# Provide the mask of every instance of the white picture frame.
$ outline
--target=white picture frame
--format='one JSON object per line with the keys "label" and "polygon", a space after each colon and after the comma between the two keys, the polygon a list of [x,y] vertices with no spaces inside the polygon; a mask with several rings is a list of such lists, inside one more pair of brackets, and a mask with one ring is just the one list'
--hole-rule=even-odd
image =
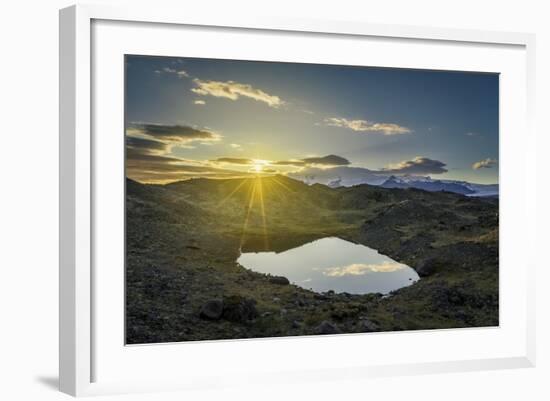
{"label": "white picture frame", "polygon": [[[178,27],[186,26],[293,34],[304,33],[326,37],[333,35],[352,38],[383,38],[387,40],[411,40],[442,44],[459,44],[464,47],[491,46],[517,48],[518,66],[526,76],[509,84],[517,86],[526,95],[518,101],[526,108],[518,123],[524,128],[520,143],[510,134],[506,134],[506,151],[513,149],[523,161],[522,168],[513,173],[506,165],[506,159],[502,160],[501,174],[509,174],[511,184],[533,180],[524,173],[534,164],[535,140],[533,129],[535,35],[520,33],[492,32],[407,26],[381,25],[344,21],[295,20],[291,18],[260,18],[252,15],[237,21],[209,16],[187,15],[184,10],[168,10],[157,8],[114,8],[107,6],[79,5],[60,10],[60,359],[60,390],[73,396],[195,388],[205,388],[209,386],[235,384],[220,371],[211,377],[205,376],[199,369],[184,380],[173,377],[147,379],[147,371],[139,380],[125,377],[98,380],[96,357],[103,344],[96,345],[96,324],[101,317],[94,308],[94,293],[99,282],[94,272],[94,231],[96,223],[94,192],[97,188],[95,179],[96,157],[101,148],[96,147],[93,136],[94,110],[92,82],[95,48],[104,42],[93,43],[93,24],[99,21],[144,23]],[[516,286],[521,297],[517,313],[520,321],[511,323],[510,329],[515,335],[502,338],[501,348],[486,353],[474,352],[465,358],[424,361],[416,361],[412,355],[406,363],[380,359],[375,364],[340,361],[338,366],[331,367],[330,352],[325,363],[314,367],[297,366],[297,370],[287,371],[281,365],[275,373],[240,366],[241,372],[247,372],[246,380],[268,381],[319,380],[342,377],[362,378],[375,376],[509,368],[535,366],[534,277],[533,261],[527,256],[521,266],[526,276],[514,283],[507,279],[500,285]],[[313,352],[321,347],[325,349],[346,347],[345,343],[365,341],[362,336],[328,336],[322,340],[306,342],[299,339],[272,339],[197,344],[203,351],[212,348],[228,350],[232,347],[239,347],[246,353],[260,352],[271,346],[280,352],[286,347],[295,347],[298,340],[300,347]],[[525,229],[523,247],[527,250],[534,234],[536,214],[534,196],[528,197],[534,185],[525,185],[510,206],[501,206],[511,211],[503,217],[510,222],[506,227]],[[472,342],[480,335],[490,342],[498,330],[505,332],[508,328],[500,327],[490,332],[478,333],[474,330],[451,330],[442,335],[432,332],[399,333],[401,340],[411,335],[410,340],[443,341],[438,338],[470,338]],[[167,349],[165,344],[147,346],[149,354],[155,348]],[[157,361],[167,357],[161,352],[151,359]],[[521,220],[513,218],[512,212],[521,214]],[[384,336],[398,336],[391,333],[382,333],[377,338]],[[504,352],[508,343],[513,352]],[[511,189],[503,188],[503,193],[512,193]],[[522,209],[513,211],[518,204]]]}

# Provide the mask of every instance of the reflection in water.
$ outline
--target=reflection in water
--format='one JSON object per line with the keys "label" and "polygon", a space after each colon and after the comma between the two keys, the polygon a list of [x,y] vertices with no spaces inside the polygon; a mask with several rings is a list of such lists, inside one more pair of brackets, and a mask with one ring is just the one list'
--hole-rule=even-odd
{"label": "reflection in water", "polygon": [[319,292],[324,292],[329,290],[359,294],[372,293],[386,293],[411,284],[419,279],[417,273],[408,266],[397,262],[371,248],[333,237],[328,237],[279,253],[272,252],[244,253],[239,257],[238,262],[245,267],[258,272],[287,277],[294,284]]}
{"label": "reflection in water", "polygon": [[387,272],[391,272],[403,269],[408,266],[395,262],[385,261],[379,264],[365,264],[357,263],[351,264],[347,266],[327,268],[323,273],[324,274],[331,277],[341,277],[347,275],[353,275],[358,276],[370,273],[371,272],[378,273]]}

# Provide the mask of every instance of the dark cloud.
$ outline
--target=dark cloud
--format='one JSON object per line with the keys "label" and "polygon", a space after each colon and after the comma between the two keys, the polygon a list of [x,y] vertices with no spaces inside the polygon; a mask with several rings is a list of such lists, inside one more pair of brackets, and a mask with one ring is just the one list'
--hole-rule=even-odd
{"label": "dark cloud", "polygon": [[[142,129],[141,134],[146,137],[126,135],[126,175],[130,178],[141,182],[156,183],[164,183],[199,177],[222,178],[228,178],[246,175],[245,173],[219,168],[208,163],[185,159],[169,155],[170,149],[174,144],[173,138],[178,135],[183,138],[191,137],[190,131],[165,129],[155,125],[153,130],[150,126]],[[202,135],[197,136],[202,139]]]}
{"label": "dark cloud", "polygon": [[247,158],[238,158],[226,157],[223,157],[212,160],[212,162],[219,163],[224,163],[242,165],[249,165],[254,164],[254,160]]}
{"label": "dark cloud", "polygon": [[135,153],[142,153],[153,154],[166,153],[169,147],[166,143],[154,140],[147,139],[138,137],[126,136],[126,144],[127,148],[135,150]]}
{"label": "dark cloud", "polygon": [[176,157],[168,156],[161,154],[152,153],[146,149],[143,149],[127,147],[126,150],[126,159],[128,160],[144,162],[149,162],[172,163],[179,163],[194,162],[190,161]]}
{"label": "dark cloud", "polygon": [[141,182],[156,183],[164,183],[187,179],[200,177],[221,178],[227,178],[240,177],[248,174],[240,172],[232,170],[218,168],[196,161],[158,155],[144,153],[135,149],[127,149],[126,156],[126,175],[130,178]]}
{"label": "dark cloud", "polygon": [[334,155],[329,155],[322,157],[314,157],[306,158],[298,160],[293,160],[279,161],[270,163],[274,165],[291,166],[301,167],[306,166],[316,165],[331,166],[342,166],[351,164],[350,161],[340,156]]}
{"label": "dark cloud", "polygon": [[[329,155],[322,157],[314,157],[297,160],[286,160],[269,162],[270,165],[277,166],[287,166],[302,167],[314,165],[329,166],[336,166],[349,165],[350,163],[348,160],[340,156],[334,155]],[[253,165],[255,160],[247,158],[221,157],[210,161],[217,163],[223,163],[241,165]]]}
{"label": "dark cloud", "polygon": [[220,135],[207,130],[194,128],[189,126],[177,125],[152,124],[148,123],[131,123],[127,129],[127,136],[134,137],[147,137],[150,139],[172,144],[183,144],[195,141],[220,141]]}
{"label": "dark cloud", "polygon": [[294,166],[299,167],[304,166],[307,164],[303,161],[301,160],[288,160],[284,161],[280,161],[272,162],[271,164],[275,165],[286,166]]}
{"label": "dark cloud", "polygon": [[194,178],[206,177],[211,178],[234,178],[248,176],[248,173],[239,172],[230,170],[218,169],[207,166],[195,166],[180,164],[160,163],[141,163],[135,164],[135,161],[127,161],[126,176],[137,181],[149,183],[166,183]]}
{"label": "dark cloud", "polygon": [[340,166],[347,165],[351,164],[350,161],[340,156],[334,155],[329,155],[322,157],[313,157],[302,159],[302,161],[308,165],[319,165],[336,166]]}
{"label": "dark cloud", "polygon": [[387,168],[383,168],[381,171],[385,173],[396,174],[439,174],[446,173],[448,170],[445,168],[446,164],[440,161],[427,158],[428,157],[415,157],[413,160],[403,161],[395,165],[391,165]]}

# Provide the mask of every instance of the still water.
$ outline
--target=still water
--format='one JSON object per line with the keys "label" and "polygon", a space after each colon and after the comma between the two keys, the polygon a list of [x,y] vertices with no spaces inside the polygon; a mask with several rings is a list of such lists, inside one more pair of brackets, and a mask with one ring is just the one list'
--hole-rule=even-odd
{"label": "still water", "polygon": [[415,270],[388,257],[379,253],[374,249],[334,237],[326,237],[280,253],[270,252],[255,252],[242,253],[238,260],[241,265],[254,271],[288,278],[291,283],[318,292],[324,292],[330,290],[355,294],[378,293],[386,294],[399,288],[410,285],[420,278]]}

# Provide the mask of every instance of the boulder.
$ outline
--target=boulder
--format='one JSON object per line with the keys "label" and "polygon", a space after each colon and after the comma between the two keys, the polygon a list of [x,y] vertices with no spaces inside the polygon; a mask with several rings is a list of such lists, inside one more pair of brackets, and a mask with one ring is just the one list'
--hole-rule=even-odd
{"label": "boulder", "polygon": [[240,323],[245,323],[258,317],[258,312],[256,308],[256,300],[236,295],[235,296],[231,296],[224,299],[223,314],[223,318],[230,321]]}
{"label": "boulder", "polygon": [[417,273],[420,277],[424,277],[429,276],[433,274],[437,268],[437,263],[434,258],[429,258],[420,262],[416,268]]}
{"label": "boulder", "polygon": [[337,334],[341,333],[340,329],[334,324],[328,321],[323,321],[322,323],[318,325],[315,329],[315,333],[324,335],[325,334]]}
{"label": "boulder", "polygon": [[290,284],[289,280],[285,277],[279,276],[274,276],[269,278],[269,282],[273,284],[282,285],[288,285]]}
{"label": "boulder", "polygon": [[208,301],[202,306],[199,314],[201,318],[212,320],[219,320],[222,316],[224,309],[224,304],[222,300],[218,299],[214,299]]}

